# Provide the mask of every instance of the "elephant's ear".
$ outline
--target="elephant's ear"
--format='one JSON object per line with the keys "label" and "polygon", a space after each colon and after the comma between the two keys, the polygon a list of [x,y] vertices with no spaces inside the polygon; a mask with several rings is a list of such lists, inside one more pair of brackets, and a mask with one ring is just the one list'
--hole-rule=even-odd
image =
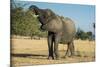
{"label": "elephant's ear", "polygon": [[48,9],[46,9],[46,12],[49,17],[51,16],[51,17],[55,15],[55,14],[52,10]]}
{"label": "elephant's ear", "polygon": [[45,10],[45,15],[46,21],[47,21],[54,18],[56,16],[54,12],[52,10],[48,9]]}
{"label": "elephant's ear", "polygon": [[51,17],[49,16],[51,16],[51,11],[52,10],[48,9],[46,11],[47,16]]}

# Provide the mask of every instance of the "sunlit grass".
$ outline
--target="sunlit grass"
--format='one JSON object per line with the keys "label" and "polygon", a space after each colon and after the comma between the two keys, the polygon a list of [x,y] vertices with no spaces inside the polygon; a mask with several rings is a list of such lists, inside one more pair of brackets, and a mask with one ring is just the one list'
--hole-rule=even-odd
{"label": "sunlit grass", "polygon": [[67,48],[67,45],[59,44],[59,50],[61,59],[59,60],[49,60],[47,59],[48,55],[48,51],[47,40],[45,39],[38,40],[24,39],[11,39],[12,51],[11,50],[12,58],[12,65],[18,66],[19,65],[31,65],[46,64],[51,64],[62,63],[66,63],[85,62],[95,61],[95,43],[94,41],[90,41],[86,40],[86,41],[79,40],[75,40],[74,42],[75,44],[74,43],[75,47],[75,52],[76,56],[74,57],[67,57],[66,59],[62,58],[64,55]]}

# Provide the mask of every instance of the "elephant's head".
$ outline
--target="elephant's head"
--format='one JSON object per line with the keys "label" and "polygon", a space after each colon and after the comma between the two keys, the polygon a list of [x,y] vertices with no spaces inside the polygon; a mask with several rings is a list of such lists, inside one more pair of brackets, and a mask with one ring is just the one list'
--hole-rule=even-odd
{"label": "elephant's head", "polygon": [[38,15],[38,12],[39,8],[37,6],[33,5],[32,4],[29,8],[29,10],[30,10],[34,13],[32,14]]}
{"label": "elephant's head", "polygon": [[41,9],[34,5],[32,5],[28,8],[31,10],[32,10],[33,14],[38,15],[38,18],[41,24],[40,28],[43,30],[45,30],[55,32],[61,30],[62,26],[61,20],[59,18],[52,10],[48,9]]}
{"label": "elephant's head", "polygon": [[37,6],[33,5],[32,4],[29,8],[29,10],[31,10],[32,11],[34,15],[38,15],[38,20],[39,20],[41,24],[40,28],[43,30],[45,30],[44,26],[46,23],[46,19],[45,21],[46,17],[44,15],[46,14],[44,10],[43,12],[43,10],[38,8]]}

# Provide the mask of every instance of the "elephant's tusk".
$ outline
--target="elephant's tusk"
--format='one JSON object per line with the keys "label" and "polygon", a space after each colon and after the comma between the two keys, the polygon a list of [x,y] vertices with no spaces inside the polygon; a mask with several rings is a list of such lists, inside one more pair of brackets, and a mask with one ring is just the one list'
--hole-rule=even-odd
{"label": "elephant's tusk", "polygon": [[30,13],[32,16],[37,18],[39,15],[37,15]]}

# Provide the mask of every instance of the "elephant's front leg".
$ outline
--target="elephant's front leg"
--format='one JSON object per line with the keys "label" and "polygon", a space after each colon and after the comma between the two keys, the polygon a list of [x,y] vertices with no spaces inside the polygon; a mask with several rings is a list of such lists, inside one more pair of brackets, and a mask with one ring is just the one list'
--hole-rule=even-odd
{"label": "elephant's front leg", "polygon": [[50,58],[54,59],[53,52],[53,34],[50,32],[48,32],[48,48],[49,54],[48,59],[52,59]]}
{"label": "elephant's front leg", "polygon": [[54,40],[54,47],[55,59],[59,59],[59,57],[58,46],[60,39],[61,36],[59,34],[55,34],[54,37],[55,37]]}

